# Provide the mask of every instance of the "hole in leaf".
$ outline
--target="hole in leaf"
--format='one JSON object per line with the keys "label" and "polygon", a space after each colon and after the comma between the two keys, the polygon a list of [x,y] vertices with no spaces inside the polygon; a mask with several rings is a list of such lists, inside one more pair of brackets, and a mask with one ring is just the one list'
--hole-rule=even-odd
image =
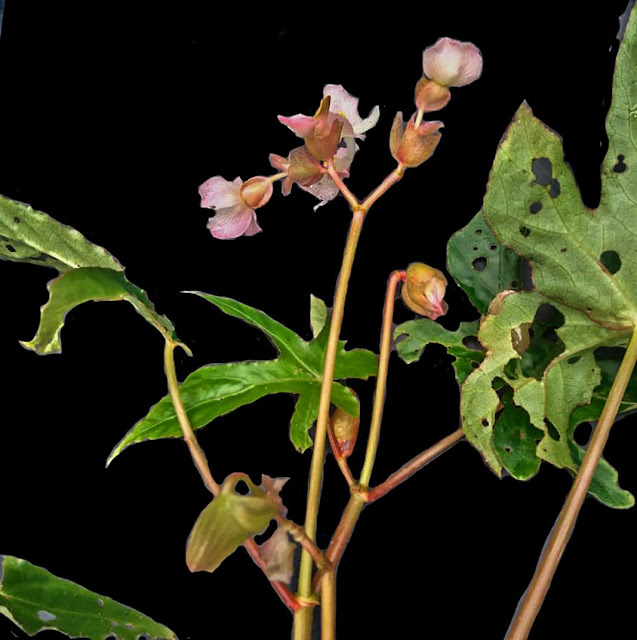
{"label": "hole in leaf", "polygon": [[557,429],[547,417],[546,422],[548,433],[551,438],[556,441],[560,441],[561,437]]}
{"label": "hole in leaf", "polygon": [[508,378],[512,380],[516,380],[518,376],[517,369],[517,364],[519,360],[518,358],[511,358],[504,368],[503,371]]}
{"label": "hole in leaf", "polygon": [[553,359],[563,352],[565,347],[556,330],[564,325],[565,320],[563,314],[550,304],[544,304],[539,306],[529,329],[530,342],[528,348],[522,353],[521,366],[523,374],[527,377],[533,377],[540,380],[548,365]]}
{"label": "hole in leaf", "polygon": [[483,230],[479,228],[475,230],[475,232],[477,235],[481,235],[483,232]]}
{"label": "hole in leaf", "polygon": [[564,247],[560,249],[560,252],[565,253],[567,252],[567,248],[565,247]]}
{"label": "hole in leaf", "polygon": [[511,283],[511,288],[515,289],[516,288],[520,285],[519,284],[517,280],[513,280]]}
{"label": "hole in leaf", "polygon": [[592,425],[588,421],[577,426],[573,435],[573,439],[579,446],[586,447],[589,443],[592,432]]}
{"label": "hole in leaf", "polygon": [[480,272],[484,270],[487,266],[487,258],[483,257],[479,257],[481,258],[477,258],[472,262],[472,266],[476,271]]}
{"label": "hole in leaf", "polygon": [[536,214],[540,212],[543,207],[542,203],[538,201],[536,201],[530,205],[530,213],[532,214]]}
{"label": "hole in leaf", "polygon": [[480,363],[476,361],[472,361],[471,363],[471,367],[474,368],[474,369],[479,367],[480,365]]}
{"label": "hole in leaf", "polygon": [[548,303],[544,303],[539,306],[536,312],[534,320],[542,324],[547,324],[551,322],[555,317],[557,313],[557,309]]}
{"label": "hole in leaf", "polygon": [[570,358],[567,360],[568,364],[573,365],[577,363],[581,358],[581,356],[575,356],[571,358]]}
{"label": "hole in leaf", "polygon": [[6,247],[7,250],[11,253],[15,253],[16,251],[16,250],[11,244],[7,244]]}
{"label": "hole in leaf", "polygon": [[531,231],[530,229],[525,226],[520,226],[519,230],[520,234],[524,237],[528,237],[530,235]]}
{"label": "hole in leaf", "polygon": [[21,221],[21,219],[19,217],[15,216],[14,218],[14,222],[15,224],[19,224]]}
{"label": "hole in leaf", "polygon": [[622,173],[627,170],[627,166],[624,162],[625,156],[621,154],[617,156],[617,163],[614,165],[613,170],[616,173]]}
{"label": "hole in leaf", "polygon": [[476,336],[467,336],[462,339],[463,345],[469,349],[482,351],[483,349],[481,344]]}
{"label": "hole in leaf", "polygon": [[475,251],[476,251],[480,248],[478,246],[474,246],[473,249]]}
{"label": "hole in leaf", "polygon": [[621,259],[618,253],[614,250],[610,250],[602,253],[600,257],[600,261],[607,270],[612,274],[617,273],[621,267]]}
{"label": "hole in leaf", "polygon": [[491,244],[489,247],[490,250],[494,251],[498,248],[497,244]]}
{"label": "hole in leaf", "polygon": [[509,446],[505,446],[504,449],[507,454],[510,454],[511,452],[511,447]]}
{"label": "hole in leaf", "polygon": [[532,170],[535,176],[535,179],[537,183],[543,186],[547,186],[551,183],[552,177],[552,164],[550,159],[545,157],[537,158],[532,160]]}
{"label": "hole in leaf", "polygon": [[561,187],[559,182],[557,179],[553,179],[550,184],[549,192],[550,198],[554,198],[558,197],[561,193]]}
{"label": "hole in leaf", "polygon": [[489,425],[489,420],[487,418],[483,418],[481,423],[483,427],[488,427]]}
{"label": "hole in leaf", "polygon": [[533,271],[530,262],[526,259],[522,259],[520,269],[520,276],[523,290],[534,290]]}
{"label": "hole in leaf", "polygon": [[554,344],[559,343],[557,342],[561,340],[560,339],[556,332],[555,328],[551,328],[544,332],[544,339]]}

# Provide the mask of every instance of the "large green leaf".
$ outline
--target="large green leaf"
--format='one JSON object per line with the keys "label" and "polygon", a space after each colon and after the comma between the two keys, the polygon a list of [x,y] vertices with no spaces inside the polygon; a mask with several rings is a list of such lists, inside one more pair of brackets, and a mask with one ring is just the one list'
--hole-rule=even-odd
{"label": "large green leaf", "polygon": [[98,267],[124,271],[118,261],[103,248],[90,242],[76,230],[59,222],[42,212],[34,210],[28,205],[12,200],[0,195],[0,259],[48,266],[61,271],[83,267]]}
{"label": "large green leaf", "polygon": [[510,249],[502,245],[494,235],[484,220],[483,212],[481,210],[467,225],[452,235],[447,245],[447,261],[449,271],[468,296],[473,304],[482,314],[486,313],[490,303],[499,292],[506,290],[517,290],[522,287],[521,258]]}
{"label": "large green leaf", "polygon": [[92,640],[104,640],[109,637],[118,640],[138,640],[143,637],[152,640],[177,640],[176,635],[166,627],[155,622],[148,617],[107,597],[92,592],[72,582],[55,576],[46,570],[11,556],[0,556],[0,612],[11,620],[29,635],[34,635],[43,630],[50,629],[57,630],[72,638],[88,638]]}
{"label": "large green leaf", "polygon": [[21,343],[25,348],[30,349],[41,355],[61,352],[60,334],[67,312],[73,308],[87,301],[110,301],[125,300],[131,303],[140,314],[163,334],[172,339],[176,339],[173,326],[167,318],[156,313],[145,292],[132,284],[125,277],[123,272],[110,269],[88,267],[75,269],[65,272],[49,283],[49,301],[41,308],[41,321],[35,337],[30,341]]}
{"label": "large green leaf", "polygon": [[166,316],[158,315],[145,292],[128,281],[123,274],[125,268],[103,248],[90,242],[76,230],[25,204],[0,196],[0,259],[46,266],[57,269],[62,274],[48,284],[50,300],[42,307],[40,325],[33,340],[20,342],[24,347],[42,355],[61,352],[60,333],[67,312],[76,306],[88,301],[123,300],[130,302],[138,312],[167,338],[177,341],[173,326]]}
{"label": "large green leaf", "polygon": [[456,331],[450,331],[428,318],[419,318],[404,323],[396,327],[394,331],[394,339],[398,341],[396,346],[398,355],[407,363],[411,363],[419,359],[425,347],[429,344],[433,343],[445,346],[449,354],[453,356],[453,364],[458,382],[462,384],[474,368],[482,361],[484,354],[477,340],[479,322],[462,322]]}
{"label": "large green leaf", "polygon": [[[302,452],[313,444],[308,433],[318,414],[318,393],[321,384],[323,364],[330,323],[326,313],[324,326],[316,338],[308,342],[261,311],[229,298],[197,293],[229,315],[239,318],[264,332],[280,352],[275,360],[206,365],[191,373],[179,387],[193,429],[201,428],[216,418],[267,395],[278,393],[291,393],[299,396],[291,425],[290,437],[295,447]],[[146,416],[135,425],[115,448],[108,459],[108,464],[127,447],[141,441],[172,437],[181,437],[182,433],[174,412],[170,396],[166,396],[155,405]],[[372,352],[360,349],[346,351],[342,340],[339,347],[334,378],[340,380],[351,378],[365,379],[377,373],[377,358]],[[359,400],[351,389],[335,381],[332,387],[332,402],[356,418],[359,414]]]}

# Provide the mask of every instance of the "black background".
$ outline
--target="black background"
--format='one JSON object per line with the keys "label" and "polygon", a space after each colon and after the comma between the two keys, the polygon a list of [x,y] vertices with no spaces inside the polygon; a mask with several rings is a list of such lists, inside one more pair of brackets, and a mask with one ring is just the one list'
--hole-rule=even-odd
{"label": "black background", "polygon": [[[568,2],[526,3],[505,11],[486,3],[417,3],[378,8],[306,3],[301,7],[207,2],[43,3],[8,1],[0,45],[0,193],[40,208],[110,250],[127,268],[127,273],[174,322],[195,358],[177,357],[180,378],[204,363],[274,357],[274,349],[262,335],[182,290],[200,290],[233,297],[261,309],[309,339],[309,293],[331,301],[348,222],[348,209],[340,199],[313,213],[314,198],[298,190],[285,200],[278,194],[258,213],[263,234],[231,241],[214,240],[204,226],[211,212],[199,208],[197,186],[212,175],[247,178],[269,172],[268,152],[286,154],[298,141],[276,121],[276,114],[313,113],[325,83],[339,83],[360,99],[363,116],[379,103],[382,117],[355,159],[349,184],[362,197],[393,168],[386,141],[394,112],[412,113],[413,87],[421,73],[421,51],[442,35],[475,42],[485,55],[481,81],[453,92],[452,102],[440,115],[446,125],[438,152],[375,206],[366,223],[353,274],[343,333],[350,345],[376,349],[387,274],[416,260],[444,267],[446,239],[479,210],[496,147],[517,106],[526,98],[537,115],[564,137],[566,154],[589,205],[596,206],[618,23],[624,2],[605,2],[601,9]],[[171,627],[181,639],[289,637],[290,616],[242,550],[225,562],[214,575],[187,572],[183,547],[191,526],[209,499],[181,441],[136,444],[105,470],[106,457],[125,432],[165,393],[161,338],[126,304],[87,304],[69,314],[63,333],[63,356],[38,357],[17,343],[34,335],[52,271],[34,266],[2,263],[2,391],[0,552],[23,558],[134,607]],[[569,474],[545,465],[531,482],[498,481],[470,446],[463,442],[384,500],[365,511],[339,571],[339,638],[502,638],[570,485]],[[537,639],[598,637],[615,638],[633,635],[636,511],[614,511],[588,499],[532,636]],[[291,518],[302,523],[310,454],[295,454],[286,434],[294,400],[274,395],[220,419],[199,433],[217,480],[234,471],[292,477],[283,493]],[[392,359],[381,449],[373,476],[377,482],[458,426],[458,394],[448,357],[434,346],[420,363],[409,366]],[[612,434],[605,457],[619,469],[622,487],[637,491],[635,420],[621,422]],[[325,547],[348,495],[331,457],[327,466],[318,542]],[[476,318],[463,293],[451,283],[445,327]],[[363,424],[369,419],[372,382],[352,384],[361,395]],[[0,638],[27,637],[2,618]],[[360,443],[351,465],[360,470],[364,446]],[[396,322],[413,316],[403,308],[397,308]]]}

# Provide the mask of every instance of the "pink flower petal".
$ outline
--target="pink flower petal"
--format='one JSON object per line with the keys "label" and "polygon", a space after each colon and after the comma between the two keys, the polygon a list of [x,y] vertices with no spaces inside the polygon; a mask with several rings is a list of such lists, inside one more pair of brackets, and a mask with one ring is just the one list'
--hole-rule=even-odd
{"label": "pink flower petal", "polygon": [[222,239],[233,239],[242,235],[252,227],[253,219],[256,225],[256,219],[255,212],[242,203],[231,207],[218,209],[216,215],[209,219],[207,226],[214,238]]}
{"label": "pink flower petal", "polygon": [[306,187],[301,185],[301,188],[314,196],[321,201],[313,208],[315,210],[332,200],[339,194],[339,190],[337,186],[329,176],[325,175],[318,182]]}
{"label": "pink flower petal", "polygon": [[380,113],[378,105],[374,107],[367,118],[362,119],[358,112],[358,107],[359,99],[353,96],[346,91],[342,85],[327,84],[324,88],[324,96],[329,95],[331,99],[330,108],[330,112],[342,116],[349,122],[356,137],[364,139],[363,133],[375,126],[378,121]]}
{"label": "pink flower petal", "polygon": [[201,197],[201,207],[217,209],[232,207],[241,203],[240,188],[242,181],[240,178],[236,178],[232,183],[219,176],[215,176],[204,182],[199,188],[199,193]]}
{"label": "pink flower petal", "polygon": [[253,210],[252,214],[252,218],[250,224],[244,233],[245,236],[252,236],[262,231],[262,230],[257,221],[256,213]]}
{"label": "pink flower petal", "polygon": [[304,138],[312,132],[316,124],[316,120],[312,117],[299,114],[290,117],[278,116],[279,121],[290,129],[299,137]]}
{"label": "pink flower petal", "polygon": [[469,84],[480,77],[483,63],[480,51],[475,45],[469,42],[462,42],[445,37],[439,39],[434,45],[426,49],[423,53],[423,69],[426,76],[444,86],[451,87],[457,87]]}

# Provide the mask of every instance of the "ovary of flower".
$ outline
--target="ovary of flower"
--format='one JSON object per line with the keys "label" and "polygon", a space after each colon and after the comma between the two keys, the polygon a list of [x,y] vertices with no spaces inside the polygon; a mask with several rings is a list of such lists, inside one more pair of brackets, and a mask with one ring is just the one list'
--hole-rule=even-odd
{"label": "ovary of flower", "polygon": [[214,237],[220,239],[232,239],[242,235],[251,236],[263,230],[258,225],[255,211],[246,203],[241,194],[243,182],[238,176],[232,183],[220,176],[216,176],[209,179],[199,187],[199,193],[201,197],[201,207],[214,209],[216,213],[208,222],[208,228]]}
{"label": "ovary of flower", "polygon": [[428,78],[445,87],[458,87],[467,85],[478,79],[482,72],[483,59],[479,49],[473,44],[469,42],[461,42],[444,36],[423,52],[423,71]]}

